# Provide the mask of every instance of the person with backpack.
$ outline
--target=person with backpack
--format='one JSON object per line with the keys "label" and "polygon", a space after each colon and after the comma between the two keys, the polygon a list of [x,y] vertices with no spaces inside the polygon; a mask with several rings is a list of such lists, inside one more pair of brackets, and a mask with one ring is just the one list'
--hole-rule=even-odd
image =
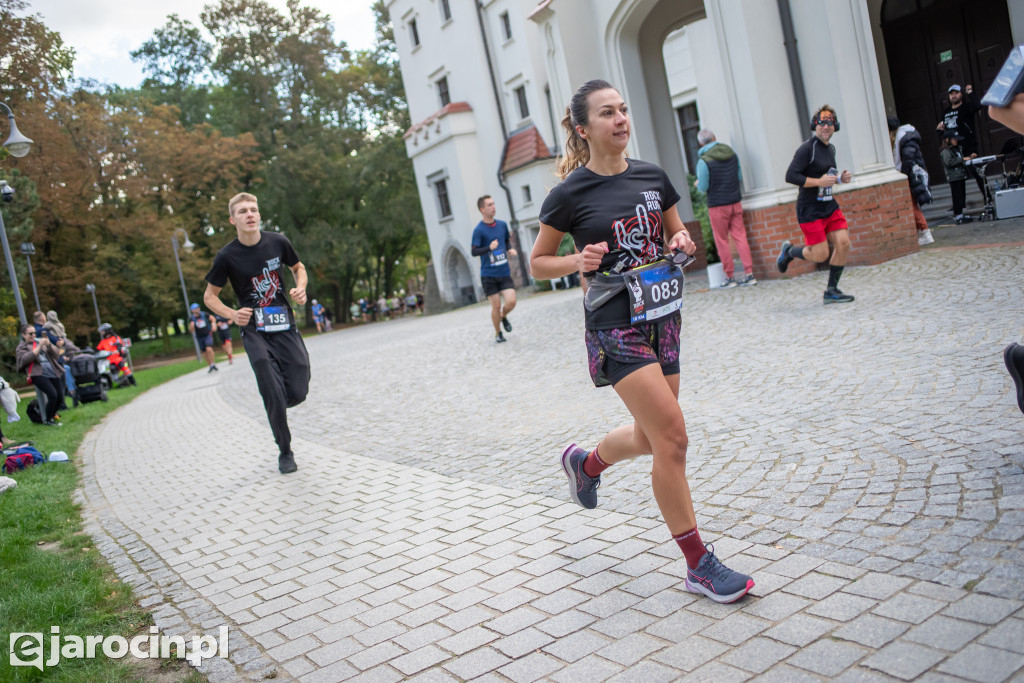
{"label": "person with backpack", "polygon": [[918,235],[918,241],[921,246],[933,243],[934,239],[920,207],[931,202],[932,198],[928,184],[928,176],[925,170],[925,162],[921,148],[921,135],[912,124],[900,125],[897,117],[890,117],[887,122],[892,137],[894,164],[895,168],[907,176],[910,184],[913,213]]}
{"label": "person with backpack", "polygon": [[62,389],[64,368],[60,361],[60,350],[57,345],[53,344],[45,334],[37,341],[35,324],[26,324],[22,329],[22,339],[15,351],[17,370],[26,373],[28,380],[36,389],[43,424],[49,426],[59,426],[57,413],[63,393]]}

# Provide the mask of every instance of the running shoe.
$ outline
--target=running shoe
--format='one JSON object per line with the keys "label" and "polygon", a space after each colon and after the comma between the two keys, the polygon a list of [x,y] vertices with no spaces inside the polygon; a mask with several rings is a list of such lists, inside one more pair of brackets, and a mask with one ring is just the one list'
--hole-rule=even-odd
{"label": "running shoe", "polygon": [[219,371],[216,365],[215,364],[210,366],[208,370],[208,374]]}
{"label": "running shoe", "polygon": [[1018,406],[1023,413],[1024,411],[1024,346],[1015,342],[1004,348],[1004,363],[1015,385]]}
{"label": "running shoe", "polygon": [[823,303],[828,304],[841,303],[845,303],[854,301],[855,297],[844,293],[837,288],[829,288],[825,290],[823,297]]}
{"label": "running shoe", "polygon": [[501,343],[506,342],[506,340],[503,334],[499,331],[495,337],[495,342],[497,343]]}
{"label": "running shoe", "polygon": [[733,277],[729,277],[718,287],[723,289],[727,288],[733,288],[737,286],[737,282]]}
{"label": "running shoe", "polygon": [[712,544],[705,544],[706,552],[695,569],[688,569],[685,584],[686,590],[692,593],[702,594],[719,603],[730,603],[736,601],[755,586],[753,579],[749,576],[729,569],[715,556]]}
{"label": "running shoe", "polygon": [[777,267],[780,273],[785,273],[792,258],[789,254],[789,250],[792,245],[789,240],[785,240],[781,246],[780,252],[777,258]]}
{"label": "running shoe", "polygon": [[757,280],[753,273],[745,275],[737,281],[737,284],[741,286],[751,286],[759,284]]}
{"label": "running shoe", "polygon": [[501,323],[504,328],[505,332],[512,332],[512,326],[507,317],[502,317]]}
{"label": "running shoe", "polygon": [[569,481],[570,495],[573,501],[586,509],[594,509],[597,505],[597,489],[600,485],[600,476],[593,478],[586,474],[583,468],[583,464],[589,454],[572,442],[563,452],[561,456],[561,465]]}
{"label": "running shoe", "polygon": [[279,455],[279,471],[283,474],[293,473],[298,469],[294,459],[293,453],[289,452],[288,453]]}

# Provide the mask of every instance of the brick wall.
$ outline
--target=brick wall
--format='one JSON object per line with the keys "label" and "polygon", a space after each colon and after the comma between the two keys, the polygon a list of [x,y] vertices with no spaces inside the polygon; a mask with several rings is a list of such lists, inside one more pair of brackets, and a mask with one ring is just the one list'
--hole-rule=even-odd
{"label": "brick wall", "polygon": [[[894,182],[846,192],[837,195],[837,199],[848,223],[852,246],[847,265],[868,265],[881,263],[918,251],[917,234],[913,217],[908,181],[901,180]],[[795,202],[743,212],[756,278],[763,279],[783,277],[778,271],[775,264],[779,246],[786,238],[797,244],[804,244],[804,237],[796,221]],[[817,268],[817,264],[794,259],[785,276],[811,273]],[[703,262],[702,268],[707,266],[703,241],[697,239],[700,234],[699,222],[694,229],[687,226],[698,245],[698,263]]]}

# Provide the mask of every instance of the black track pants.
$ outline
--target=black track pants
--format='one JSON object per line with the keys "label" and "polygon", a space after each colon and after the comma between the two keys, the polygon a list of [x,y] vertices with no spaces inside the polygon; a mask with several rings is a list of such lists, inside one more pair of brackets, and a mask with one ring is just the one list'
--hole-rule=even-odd
{"label": "black track pants", "polygon": [[308,392],[310,369],[308,354],[299,332],[295,330],[275,333],[262,333],[246,329],[242,331],[246,354],[254,371],[259,389],[273,434],[281,454],[290,452],[291,436],[287,421],[286,409],[304,401]]}

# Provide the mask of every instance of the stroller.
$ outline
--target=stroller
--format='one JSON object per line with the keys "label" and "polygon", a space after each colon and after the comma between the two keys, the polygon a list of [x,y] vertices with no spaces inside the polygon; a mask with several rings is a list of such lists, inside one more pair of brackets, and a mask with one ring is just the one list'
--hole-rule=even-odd
{"label": "stroller", "polygon": [[109,363],[102,364],[91,349],[87,348],[71,358],[69,367],[76,385],[74,400],[78,403],[86,403],[99,400],[104,402],[108,400],[108,392],[112,386],[112,382],[109,370]]}

